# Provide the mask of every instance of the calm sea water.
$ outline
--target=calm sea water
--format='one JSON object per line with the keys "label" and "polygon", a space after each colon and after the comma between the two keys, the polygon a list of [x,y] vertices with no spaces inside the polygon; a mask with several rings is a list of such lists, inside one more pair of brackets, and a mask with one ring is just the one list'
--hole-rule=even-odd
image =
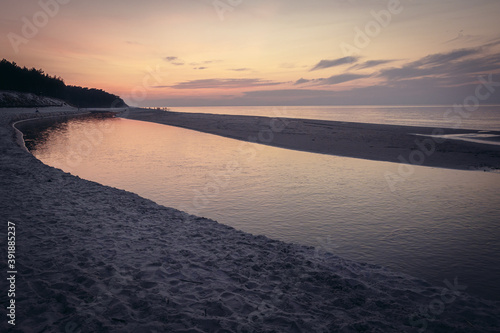
{"label": "calm sea water", "polygon": [[469,111],[463,107],[443,106],[406,106],[402,107],[394,106],[299,106],[273,107],[226,107],[174,107],[172,111],[196,113],[231,114],[258,116],[268,116],[272,117],[279,116],[293,118],[301,118],[353,122],[418,126],[488,130],[500,130],[500,106],[480,106],[476,111]]}
{"label": "calm sea water", "polygon": [[347,258],[381,265],[425,279],[435,284],[444,286],[443,280],[457,278],[461,284],[467,284],[469,293],[500,300],[500,193],[500,174],[484,172],[415,167],[413,174],[391,191],[384,176],[385,171],[397,172],[397,164],[301,152],[248,143],[170,126],[120,119],[95,120],[71,120],[50,128],[41,135],[32,151],[43,162],[84,178],[137,193],[161,204],[211,218],[244,231],[286,241],[317,247],[319,252],[326,251]]}

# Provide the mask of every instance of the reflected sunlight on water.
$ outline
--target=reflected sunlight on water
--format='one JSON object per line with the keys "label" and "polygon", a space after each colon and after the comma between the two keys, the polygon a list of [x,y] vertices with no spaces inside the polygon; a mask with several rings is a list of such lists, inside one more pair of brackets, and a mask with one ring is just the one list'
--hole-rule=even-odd
{"label": "reflected sunlight on water", "polygon": [[468,291],[486,297],[500,299],[500,261],[497,256],[500,251],[500,192],[500,174],[416,167],[415,173],[399,186],[397,192],[391,192],[384,177],[384,171],[395,171],[395,164],[287,150],[239,141],[175,127],[121,119],[103,120],[74,120],[50,129],[34,147],[33,154],[43,162],[84,178],[137,193],[161,204],[195,213],[248,232],[286,241],[315,246],[346,258],[387,266],[441,285],[443,280],[458,277],[460,282],[468,285]]}

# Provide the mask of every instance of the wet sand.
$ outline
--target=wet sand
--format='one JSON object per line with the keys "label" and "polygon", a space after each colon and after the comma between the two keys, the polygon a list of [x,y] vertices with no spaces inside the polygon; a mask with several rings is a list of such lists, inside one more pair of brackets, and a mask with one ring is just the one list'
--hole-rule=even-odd
{"label": "wet sand", "polygon": [[[170,112],[146,109],[131,109],[121,115],[126,118],[176,126],[227,137],[285,148],[311,152],[382,161],[446,168],[468,170],[492,170],[500,169],[500,145],[494,145],[433,137],[426,137],[430,135],[468,134],[477,134],[481,131],[462,129],[440,129],[436,128],[370,124],[286,118],[278,118]],[[500,136],[500,132],[488,131],[488,134]]]}

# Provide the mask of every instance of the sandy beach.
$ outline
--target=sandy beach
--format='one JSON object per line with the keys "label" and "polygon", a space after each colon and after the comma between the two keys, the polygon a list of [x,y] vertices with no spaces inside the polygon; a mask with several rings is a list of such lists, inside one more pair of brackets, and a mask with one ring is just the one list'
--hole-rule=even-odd
{"label": "sandy beach", "polygon": [[[245,116],[168,112],[151,109],[131,109],[122,115],[126,118],[176,126],[227,137],[285,148],[311,152],[382,161],[446,168],[468,170],[500,170],[500,145],[485,144],[480,140],[473,142],[453,139],[444,139],[439,136],[461,136],[485,134],[478,130],[454,129],[356,123],[276,117],[276,118]],[[493,138],[484,141],[498,140],[500,132],[489,131],[487,134]]]}
{"label": "sandy beach", "polygon": [[[4,315],[0,327],[1,332],[323,332],[497,332],[500,325],[500,304],[467,295],[458,279],[445,281],[438,287],[421,280],[380,267],[346,260],[313,248],[290,244],[242,232],[208,219],[188,215],[175,209],[162,206],[135,194],[84,180],[43,164],[16,143],[17,135],[11,124],[18,120],[76,114],[77,110],[70,108],[43,108],[36,114],[34,109],[0,109],[0,191],[3,240],[5,241],[8,221],[15,225],[15,298],[15,326],[7,322],[12,319]],[[378,160],[397,161],[398,155],[408,155],[417,134],[432,134],[429,129],[286,119],[278,123],[269,118],[186,114],[134,109],[124,113],[127,118],[179,126],[239,139],[255,136],[257,142],[288,148]],[[499,147],[447,139],[426,159],[424,165],[463,169],[500,166]],[[13,284],[7,280],[7,244],[1,247],[2,292],[6,293]],[[471,133],[465,130],[447,131],[443,134]]]}

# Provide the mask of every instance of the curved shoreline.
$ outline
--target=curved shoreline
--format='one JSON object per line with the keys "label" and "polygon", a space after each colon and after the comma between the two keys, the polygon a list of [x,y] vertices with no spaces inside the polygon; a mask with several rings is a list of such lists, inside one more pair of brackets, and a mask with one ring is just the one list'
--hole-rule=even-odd
{"label": "curved shoreline", "polygon": [[41,117],[30,118],[26,119],[18,120],[12,123],[11,125],[14,129],[16,133],[16,142],[21,148],[27,152],[30,152],[26,146],[24,139],[24,134],[17,126],[18,124],[26,122],[32,122],[36,123],[38,121],[43,121],[49,119],[55,118],[68,119],[75,117],[84,116],[91,114],[90,112],[85,112],[81,113],[79,112],[75,113],[68,113],[46,116],[42,115]]}
{"label": "curved shoreline", "polygon": [[16,124],[27,120],[20,120],[15,122],[10,126],[12,126],[16,133],[16,142],[21,148],[27,152],[29,152],[29,151],[26,146],[24,139],[24,135],[16,126]]}
{"label": "curved shoreline", "polygon": [[[477,170],[488,171],[500,169],[500,147],[471,142],[442,139],[438,137],[423,137],[419,135],[440,135],[474,133],[484,132],[479,130],[436,128],[341,122],[291,118],[246,116],[173,112],[146,109],[129,109],[126,113],[119,116],[129,119],[146,121],[185,128],[231,138],[295,150],[388,162],[412,164],[424,166],[464,170]],[[500,132],[488,131],[499,136]]]}
{"label": "curved shoreline", "polygon": [[[357,332],[416,332],[425,327],[428,331],[445,330],[457,332],[481,331],[493,332],[500,323],[499,303],[481,300],[468,295],[460,289],[460,282],[450,277],[450,285],[434,287],[421,280],[376,266],[353,262],[310,248],[286,243],[244,233],[210,220],[196,217],[185,219],[185,213],[158,205],[135,194],[83,180],[43,164],[17,146],[9,119],[1,119],[0,137],[2,185],[0,191],[2,202],[1,215],[17,224],[18,268],[17,324],[15,331],[64,331],[71,327],[85,331],[138,332],[168,331],[177,332],[216,332],[222,330],[229,332],[329,332],[334,331]],[[444,304],[444,310],[434,316],[438,320],[430,320],[429,311],[435,302]],[[3,320],[1,328],[9,328]]]}

